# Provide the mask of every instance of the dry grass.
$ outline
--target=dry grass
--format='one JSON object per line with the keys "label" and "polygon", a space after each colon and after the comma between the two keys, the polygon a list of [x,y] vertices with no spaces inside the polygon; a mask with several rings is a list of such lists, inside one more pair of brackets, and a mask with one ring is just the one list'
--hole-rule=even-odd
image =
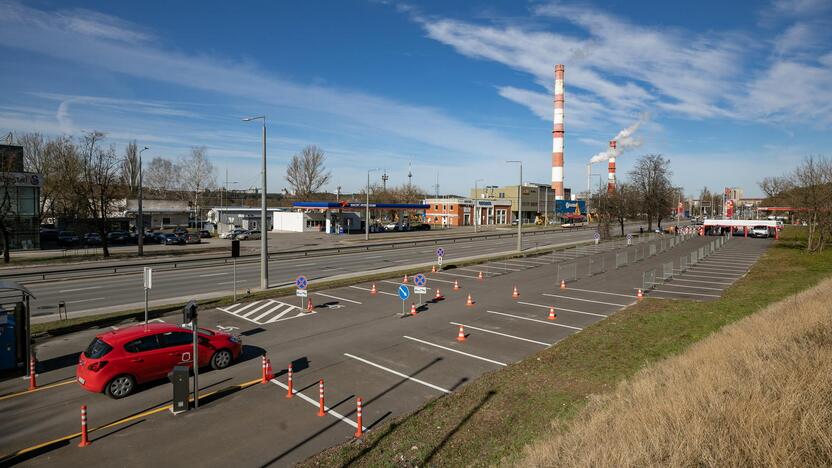
{"label": "dry grass", "polygon": [[570,425],[553,424],[554,436],[540,440],[527,447],[519,464],[526,466],[743,466],[832,466],[832,452],[832,279],[827,279],[811,289],[789,297],[722,329],[680,354],[643,370],[619,384],[613,393],[593,398]]}

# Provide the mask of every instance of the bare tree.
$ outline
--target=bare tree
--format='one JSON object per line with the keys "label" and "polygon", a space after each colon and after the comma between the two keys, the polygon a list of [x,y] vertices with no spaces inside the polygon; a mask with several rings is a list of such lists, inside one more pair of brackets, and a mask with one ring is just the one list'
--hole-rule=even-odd
{"label": "bare tree", "polygon": [[3,263],[10,263],[10,243],[11,227],[15,217],[17,216],[16,195],[12,197],[12,191],[17,189],[11,181],[11,173],[12,171],[11,158],[5,160],[4,166],[0,168],[0,240],[2,240],[3,254]]}
{"label": "bare tree", "polygon": [[610,213],[610,218],[615,220],[619,224],[621,237],[625,235],[625,223],[627,219],[637,216],[639,203],[638,193],[629,183],[623,182],[617,184],[614,191],[607,196],[608,210]]}
{"label": "bare tree", "polygon": [[641,211],[647,214],[648,230],[652,230],[652,223],[655,218],[660,228],[662,218],[670,213],[673,206],[673,196],[674,190],[670,182],[671,173],[669,166],[669,161],[660,155],[654,154],[648,154],[640,158],[630,173],[633,188],[637,191]]}
{"label": "bare tree", "polygon": [[328,183],[331,177],[331,173],[326,171],[324,164],[327,159],[322,149],[314,145],[309,145],[304,148],[293,156],[287,169],[287,173],[286,178],[295,193],[296,196],[302,199],[307,199],[312,195],[320,190],[324,185]]}
{"label": "bare tree", "polygon": [[158,195],[164,196],[180,187],[181,169],[179,165],[168,159],[160,157],[155,157],[149,163],[144,173],[144,182],[146,186]]}
{"label": "bare tree", "polygon": [[120,161],[113,146],[105,149],[100,147],[100,143],[104,136],[102,132],[90,131],[83,136],[80,143],[81,151],[81,178],[78,186],[79,192],[87,202],[87,213],[93,220],[102,239],[102,250],[105,257],[109,256],[107,236],[109,229],[109,219],[114,210],[123,191],[120,182]]}
{"label": "bare tree", "polygon": [[130,196],[136,196],[138,191],[140,166],[139,168],[139,154],[136,141],[134,140],[129,142],[125,148],[125,155],[122,162],[121,173],[122,179],[124,184],[127,188]]}
{"label": "bare tree", "polygon": [[207,148],[203,146],[201,147],[193,147],[189,155],[182,160],[180,164],[181,186],[182,190],[189,194],[190,202],[193,206],[196,219],[200,219],[201,215],[200,195],[207,189],[213,189],[216,185],[216,178],[214,166],[207,157]]}

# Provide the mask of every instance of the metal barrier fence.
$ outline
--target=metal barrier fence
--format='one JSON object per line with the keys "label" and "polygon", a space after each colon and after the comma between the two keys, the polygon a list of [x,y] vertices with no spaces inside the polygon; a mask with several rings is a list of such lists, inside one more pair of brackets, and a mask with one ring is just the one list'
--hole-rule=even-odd
{"label": "metal barrier fence", "polygon": [[605,270],[605,259],[603,255],[596,257],[589,257],[588,268],[589,276],[594,276],[592,275],[603,273]]}
{"label": "metal barrier fence", "polygon": [[626,266],[628,262],[628,252],[626,251],[624,252],[616,253],[615,260],[615,268],[617,269],[621,267]]}
{"label": "metal barrier fence", "polygon": [[652,289],[655,285],[655,281],[656,269],[650,270],[643,273],[642,289],[647,290]]}
{"label": "metal barrier fence", "polygon": [[694,251],[690,253],[690,265],[696,265],[698,262],[698,256],[696,251]]}
{"label": "metal barrier fence", "polygon": [[686,256],[682,256],[679,260],[679,271],[684,273],[687,269],[688,265],[688,257]]}
{"label": "metal barrier fence", "polygon": [[649,247],[649,254],[646,256],[652,256],[656,254],[656,245],[654,244],[650,244]]}
{"label": "metal barrier fence", "polygon": [[673,261],[671,261],[663,264],[663,272],[662,279],[665,280],[672,279],[673,277]]}
{"label": "metal barrier fence", "polygon": [[705,259],[704,258],[705,256],[704,251],[704,247],[699,247],[698,250],[698,256],[699,260]]}
{"label": "metal barrier fence", "polygon": [[557,266],[557,276],[556,281],[558,284],[562,281],[573,281],[577,279],[577,263],[564,264],[558,263]]}
{"label": "metal barrier fence", "polygon": [[645,246],[643,245],[639,248],[637,245],[635,252],[635,260],[633,261],[637,262],[644,259],[645,257]]}

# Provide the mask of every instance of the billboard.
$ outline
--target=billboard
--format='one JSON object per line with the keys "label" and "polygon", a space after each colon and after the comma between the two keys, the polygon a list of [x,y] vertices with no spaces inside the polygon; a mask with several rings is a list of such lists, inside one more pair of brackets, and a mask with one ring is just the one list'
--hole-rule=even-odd
{"label": "billboard", "polygon": [[556,214],[572,214],[576,213],[576,211],[580,214],[586,214],[586,202],[583,200],[555,200],[556,204],[555,209]]}

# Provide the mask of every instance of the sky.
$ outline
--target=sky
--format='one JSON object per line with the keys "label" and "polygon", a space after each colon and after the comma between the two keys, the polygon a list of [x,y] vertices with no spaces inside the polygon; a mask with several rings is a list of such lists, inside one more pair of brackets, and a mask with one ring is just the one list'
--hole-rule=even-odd
{"label": "sky", "polygon": [[[306,1],[99,2],[42,0],[22,2],[0,1],[0,132],[80,135],[83,131],[100,130],[119,148],[135,138],[148,160],[154,157],[180,158],[194,146],[206,146],[221,185],[228,172],[229,188],[245,189],[260,186],[261,130],[258,122],[243,123],[242,117],[264,115],[267,119],[269,192],[284,189],[286,162],[309,143],[323,148],[333,177],[325,189],[352,192],[364,187],[369,169],[387,170],[390,185],[405,184],[410,163],[414,183],[431,192],[467,194],[478,178],[480,186],[517,183],[519,171],[505,160],[523,160],[525,181],[550,183],[554,64],[565,64],[565,184],[576,192],[587,189],[586,165],[620,130],[641,122],[617,163],[619,174],[626,174],[639,156],[656,152],[670,159],[673,183],[695,196],[702,188],[743,187],[747,196],[760,196],[759,180],[788,171],[808,155],[832,155],[832,6],[830,0],[794,0],[731,2],[593,1],[399,2],[378,0]],[[591,172],[604,174],[606,163],[598,163]],[[381,171],[372,173],[372,182],[380,182]]]}

